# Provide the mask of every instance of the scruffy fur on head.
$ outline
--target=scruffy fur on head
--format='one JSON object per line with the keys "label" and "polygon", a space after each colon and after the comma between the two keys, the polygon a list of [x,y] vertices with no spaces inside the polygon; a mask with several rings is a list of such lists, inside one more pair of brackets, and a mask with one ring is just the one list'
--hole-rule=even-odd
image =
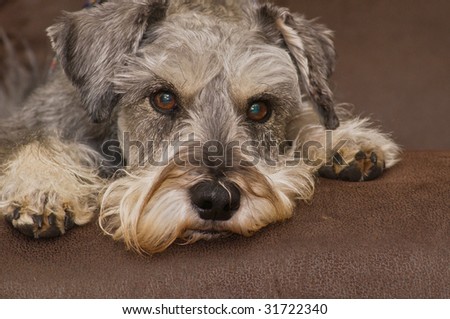
{"label": "scruffy fur on head", "polygon": [[8,221],[21,232],[36,238],[59,236],[76,225],[86,224],[98,211],[100,225],[105,232],[135,251],[149,253],[161,252],[176,241],[191,243],[201,239],[210,239],[234,233],[249,236],[267,225],[290,217],[298,200],[311,200],[316,175],[352,181],[372,180],[398,161],[399,149],[388,135],[371,126],[368,120],[353,117],[343,108],[335,105],[328,79],[334,70],[335,54],[331,31],[313,21],[274,5],[255,1],[207,1],[119,0],[107,2],[87,10],[65,14],[47,30],[60,65],[45,85],[34,92],[20,111],[0,123],[0,210]]}

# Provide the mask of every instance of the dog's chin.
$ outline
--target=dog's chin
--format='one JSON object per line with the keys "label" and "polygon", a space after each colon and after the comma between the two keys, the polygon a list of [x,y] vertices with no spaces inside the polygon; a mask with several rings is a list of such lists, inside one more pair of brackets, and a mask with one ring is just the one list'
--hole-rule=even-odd
{"label": "dog's chin", "polygon": [[228,237],[231,236],[232,233],[228,231],[217,230],[213,229],[187,229],[181,237],[182,241],[188,244],[201,240],[209,240]]}

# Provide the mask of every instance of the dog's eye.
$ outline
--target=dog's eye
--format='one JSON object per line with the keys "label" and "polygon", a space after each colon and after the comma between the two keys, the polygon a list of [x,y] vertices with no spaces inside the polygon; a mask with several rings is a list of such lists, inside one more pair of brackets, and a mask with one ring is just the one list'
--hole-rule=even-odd
{"label": "dog's eye", "polygon": [[156,94],[151,97],[151,101],[152,105],[156,110],[164,113],[168,113],[172,112],[177,109],[178,106],[176,98],[174,94],[170,92],[166,91],[164,91]]}
{"label": "dog's eye", "polygon": [[268,120],[271,114],[271,110],[269,104],[265,102],[261,101],[257,101],[250,104],[247,114],[248,119],[255,122],[264,122]]}

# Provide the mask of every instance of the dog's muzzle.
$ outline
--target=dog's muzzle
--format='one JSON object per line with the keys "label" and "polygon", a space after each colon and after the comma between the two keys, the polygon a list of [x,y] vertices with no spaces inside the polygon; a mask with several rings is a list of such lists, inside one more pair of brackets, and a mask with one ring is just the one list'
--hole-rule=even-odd
{"label": "dog's muzzle", "polygon": [[228,182],[222,184],[216,181],[205,181],[193,186],[190,190],[190,195],[192,204],[195,209],[203,220],[224,221],[231,219],[234,213],[239,209],[241,197],[240,191],[235,184]]}

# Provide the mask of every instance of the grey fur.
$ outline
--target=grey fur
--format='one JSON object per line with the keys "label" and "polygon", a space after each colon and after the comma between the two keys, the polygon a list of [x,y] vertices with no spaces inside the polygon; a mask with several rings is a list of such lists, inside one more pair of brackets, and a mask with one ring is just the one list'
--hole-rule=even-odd
{"label": "grey fur", "polygon": [[264,4],[256,12],[256,17],[263,30],[267,37],[275,43],[286,46],[290,53],[298,69],[303,86],[314,102],[318,110],[322,117],[322,121],[327,129],[336,129],[339,125],[339,120],[336,115],[334,109],[333,95],[328,84],[328,80],[334,71],[335,57],[335,52],[331,37],[332,32],[322,25],[306,20],[302,15],[290,13],[288,9],[277,7],[271,4]]}
{"label": "grey fur", "polygon": [[[91,197],[106,183],[106,189],[101,193],[100,220],[104,230],[137,251],[160,252],[178,238],[189,242],[230,232],[249,235],[269,223],[290,217],[297,199],[307,199],[313,194],[315,167],[284,167],[282,162],[311,139],[324,144],[325,128],[336,129],[339,125],[328,80],[334,68],[335,55],[330,32],[324,27],[282,8],[253,1],[183,1],[135,0],[109,2],[89,10],[65,14],[48,32],[61,66],[46,85],[36,90],[16,115],[0,122],[3,144],[0,179],[0,209],[16,228],[37,237],[65,233],[68,219],[79,225],[86,223],[94,210]],[[224,185],[232,181],[241,190],[243,199],[240,210],[227,222],[209,222],[199,220],[187,198],[188,188],[203,180],[216,180]],[[367,128],[365,120],[346,120],[335,132],[336,136],[353,141],[344,153],[350,160],[362,149],[370,154],[377,152],[381,161],[371,164],[392,166],[397,160],[398,148],[387,136],[374,129]],[[259,141],[263,145],[251,154],[228,146],[215,152],[205,147],[194,152],[202,158],[212,154],[221,157],[231,154],[234,158],[216,167],[196,166],[189,162],[183,166],[176,165],[176,157],[186,158],[192,154],[182,149],[176,150],[164,141],[177,141],[177,136],[192,144],[194,140],[221,145]],[[171,92],[177,97],[178,109],[167,114],[156,109],[151,101],[158,92]],[[247,119],[249,107],[254,101],[270,105],[271,111],[263,123]],[[34,178],[32,185],[39,185],[39,176],[57,176],[61,176],[57,189],[44,185],[39,189],[28,189],[15,180]],[[32,214],[44,215],[44,220],[55,213],[59,226],[45,225],[43,230],[32,223]],[[103,167],[110,153],[105,152],[104,145],[120,145],[122,161],[109,161],[110,167]],[[165,167],[153,166],[150,157],[161,158],[166,154],[169,160]],[[287,154],[280,154],[276,147],[291,139]],[[240,165],[252,156],[262,160],[252,166]],[[72,196],[74,186],[81,190],[77,196],[88,194],[89,200]],[[56,212],[46,210],[51,205],[65,208]],[[315,114],[304,100],[309,99],[315,106]],[[325,159],[331,155],[318,151],[317,156]],[[273,167],[263,161],[276,158]],[[57,150],[65,151],[65,156],[56,156]],[[45,162],[55,163],[45,171]],[[128,142],[138,146],[126,149]],[[113,174],[119,168],[126,174]],[[27,158],[37,161],[28,165]],[[16,221],[18,209],[23,212]]]}
{"label": "grey fur", "polygon": [[106,3],[99,7],[75,13],[66,13],[58,24],[48,28],[48,33],[57,56],[67,76],[80,92],[81,101],[94,121],[101,122],[107,120],[118,99],[112,92],[113,88],[107,79],[111,78],[115,68],[122,63],[122,59],[125,54],[132,54],[136,52],[143,35],[149,24],[155,23],[164,17],[167,7],[166,1],[160,1],[155,0],[140,3],[131,1],[120,3]]}

